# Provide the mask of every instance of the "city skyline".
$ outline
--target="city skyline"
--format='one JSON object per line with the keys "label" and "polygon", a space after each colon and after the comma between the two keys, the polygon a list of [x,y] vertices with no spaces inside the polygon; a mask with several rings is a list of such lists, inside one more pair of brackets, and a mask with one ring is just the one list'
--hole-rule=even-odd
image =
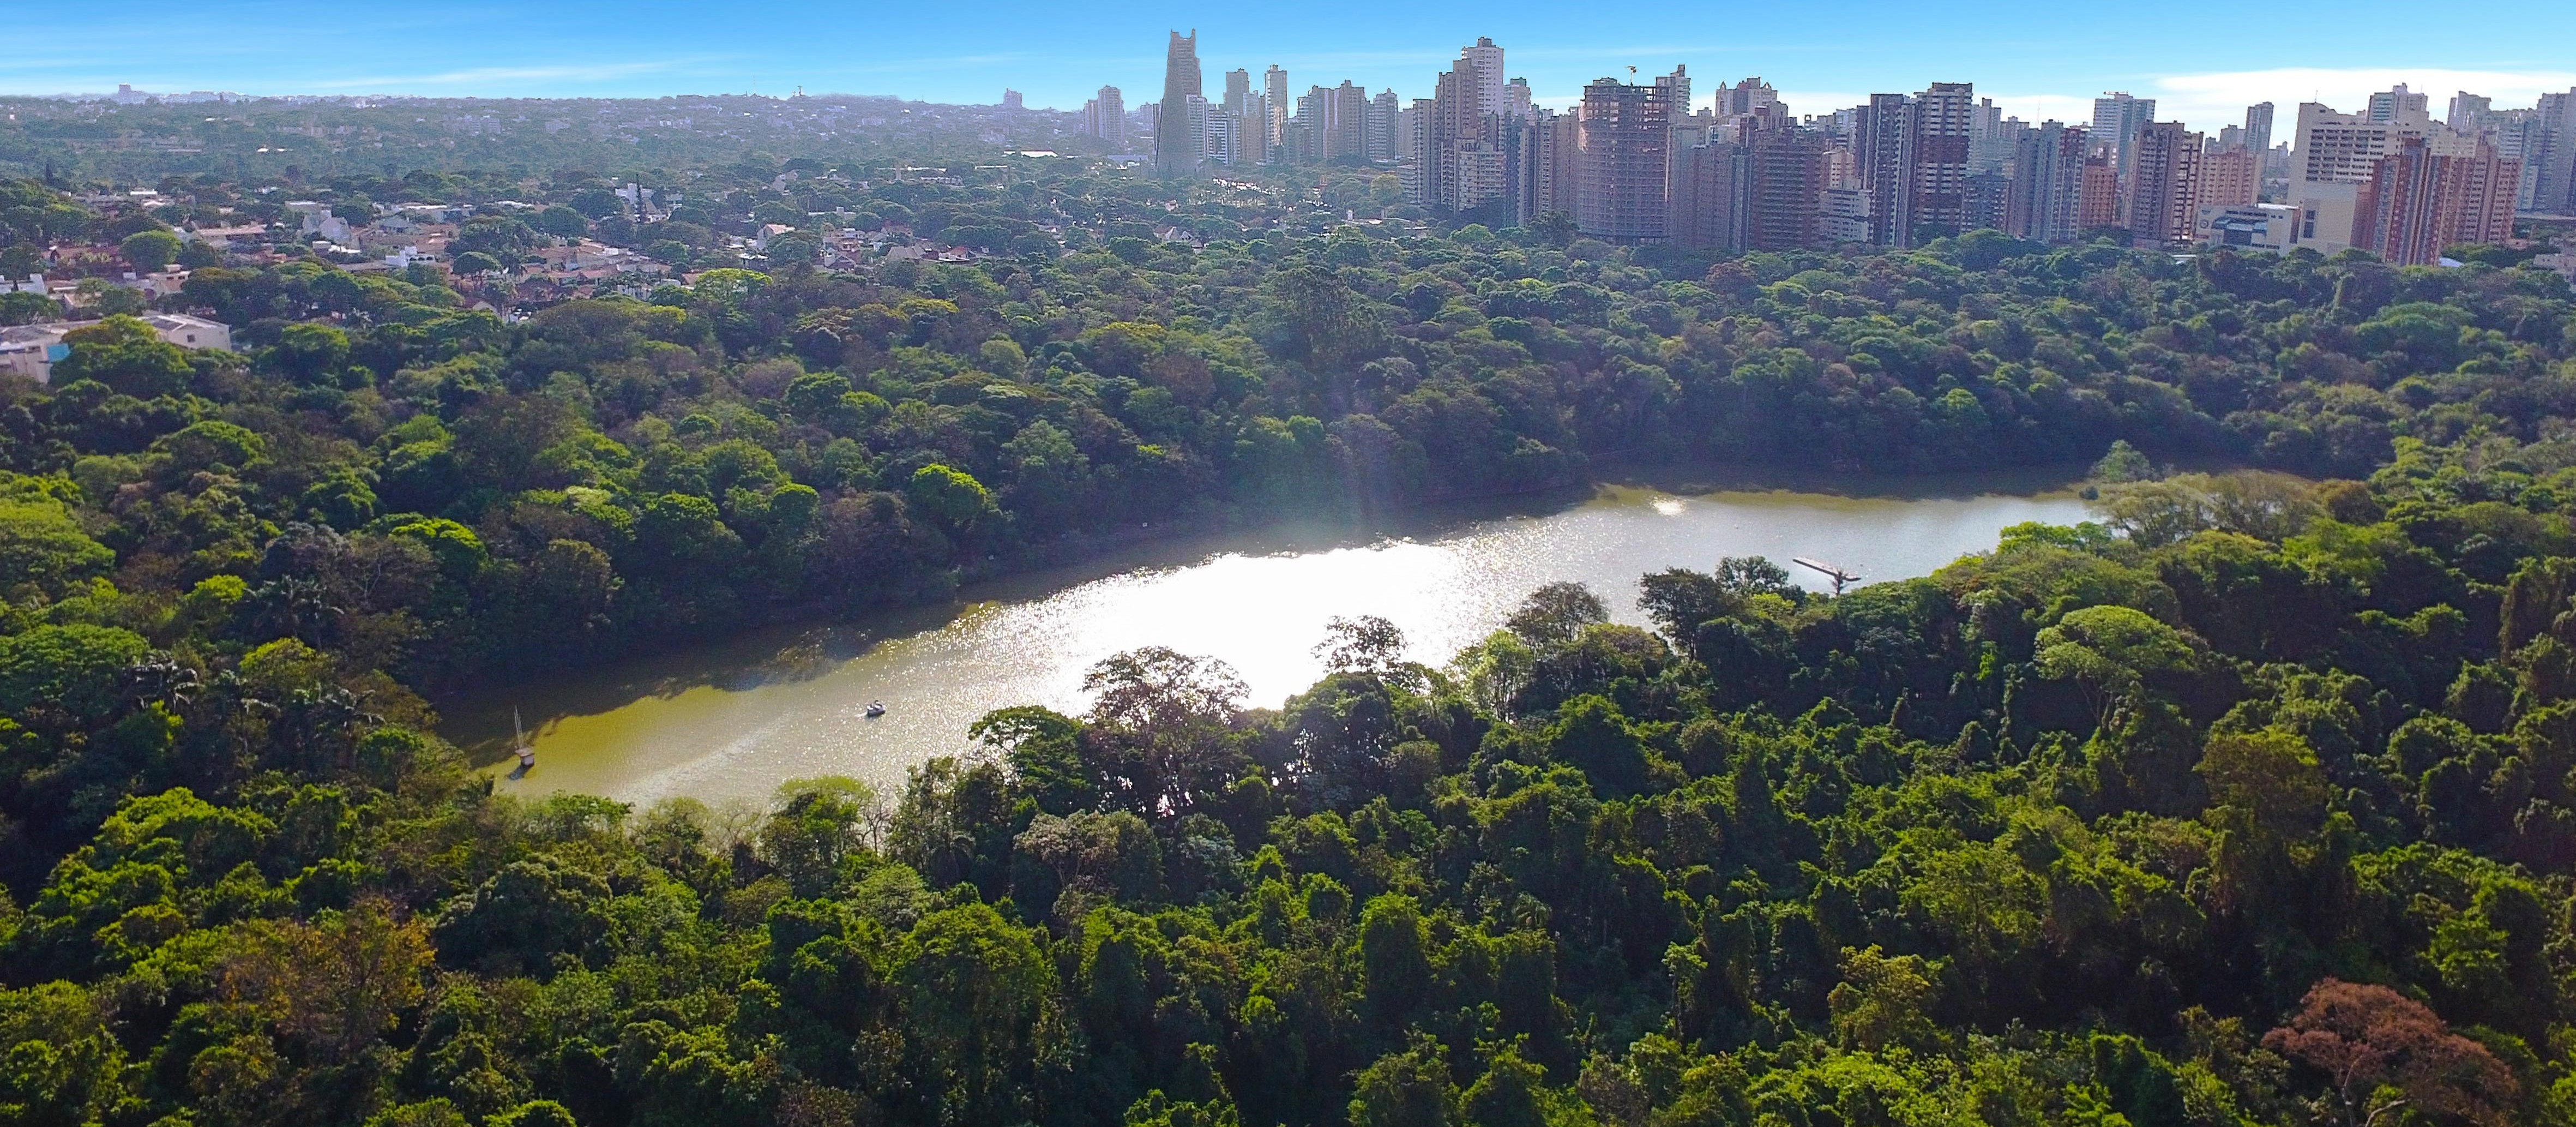
{"label": "city skyline", "polygon": [[[1372,99],[1347,79],[1333,91],[1314,83],[1289,112],[1287,72],[1268,67],[1263,97],[1251,94],[1248,69],[1228,70],[1222,102],[1207,99],[1196,32],[1170,32],[1160,101],[1141,121],[1153,135],[1151,169],[1167,179],[1216,168],[1365,161],[1392,172],[1406,202],[1457,222],[1552,229],[1615,242],[1733,251],[1841,244],[1906,247],[1980,228],[2045,243],[2113,229],[2142,248],[2218,243],[2277,251],[2367,249],[2403,265],[2433,264],[2448,246],[2509,240],[2515,215],[2576,212],[2576,91],[2539,93],[2532,107],[2498,106],[2494,97],[2461,90],[2433,117],[2430,93],[2401,84],[2367,94],[2354,114],[2312,100],[2299,103],[2293,140],[2274,147],[2279,105],[2258,101],[2220,130],[2197,130],[2156,99],[2112,90],[2092,99],[2083,125],[2028,121],[1977,95],[1974,82],[1931,82],[1924,91],[1871,93],[1865,103],[1799,114],[1760,76],[1718,87],[1700,109],[1685,65],[1665,75],[1596,78],[1566,111],[1540,104],[1493,37],[1480,37],[1406,107],[1391,88]],[[1105,86],[1082,113],[1083,132],[1107,140],[1119,91]]]}
{"label": "city skyline", "polygon": [[[2488,6],[2481,27],[2515,29],[2510,37],[2423,26],[2391,5],[2386,18],[2356,18],[2354,4],[2279,6],[2278,14],[2317,13],[2295,52],[2273,43],[2178,36],[2172,44],[2138,41],[2114,15],[2001,3],[1936,19],[1912,7],[1874,2],[1847,5],[1828,19],[1744,11],[1719,22],[1686,5],[1648,3],[1579,12],[1532,5],[1416,5],[1373,21],[1366,37],[1284,13],[1225,11],[1170,4],[1126,7],[1113,20],[1051,6],[1007,4],[830,11],[793,1],[739,8],[720,26],[676,6],[588,4],[525,7],[466,2],[430,10],[356,12],[288,0],[216,10],[157,2],[108,14],[65,7],[13,16],[20,48],[0,87],[18,95],[103,92],[123,82],[145,90],[227,89],[254,94],[618,97],[720,92],[877,94],[953,104],[995,104],[1006,87],[1024,92],[1028,105],[1073,112],[1102,86],[1159,90],[1164,35],[1196,29],[1206,72],[1285,67],[1296,87],[1347,80],[1408,99],[1430,95],[1425,80],[1480,35],[1515,45],[1513,69],[1541,106],[1570,107],[1594,78],[1669,72],[1677,64],[1710,81],[1761,74],[1800,112],[1860,104],[1873,92],[1962,80],[2025,120],[2084,120],[2095,95],[2122,89],[2159,101],[2161,115],[2210,131],[2234,121],[2248,103],[2321,101],[2345,111],[2398,82],[2443,98],[2460,89],[2512,104],[2576,84],[2576,68],[2516,46],[2576,38],[2576,14],[2565,6],[2515,0]],[[275,26],[328,18],[333,40],[402,43],[402,52],[314,51],[311,38],[279,35]],[[2197,1],[2173,6],[2171,23],[2186,27],[2195,15],[2238,17],[2242,9]],[[791,48],[774,33],[781,20],[797,27]]]}

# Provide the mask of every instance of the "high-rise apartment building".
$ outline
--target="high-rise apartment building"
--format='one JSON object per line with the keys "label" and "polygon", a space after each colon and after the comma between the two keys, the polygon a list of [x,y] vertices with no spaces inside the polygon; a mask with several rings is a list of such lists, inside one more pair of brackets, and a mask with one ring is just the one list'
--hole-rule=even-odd
{"label": "high-rise apartment building", "polygon": [[1912,114],[1911,100],[1900,94],[1873,94],[1868,103],[1857,108],[1848,147],[1852,155],[1852,175],[1846,183],[1837,185],[1866,193],[1870,208],[1865,231],[1855,236],[1848,223],[1837,217],[1829,238],[1837,242],[1857,241],[1882,245],[1903,245],[1900,220],[1910,169],[1909,137]]}
{"label": "high-rise apartment building", "polygon": [[[1167,49],[1165,85],[1156,124],[1154,162],[1157,174],[1165,176],[1186,175],[1196,170],[1204,154],[1204,139],[1192,130],[1191,100],[1204,101],[1203,84],[1195,48],[1195,28],[1187,36],[1172,31]],[[1205,121],[1203,109],[1196,120]]]}
{"label": "high-rise apartment building", "polygon": [[1252,97],[1249,72],[1246,68],[1225,71],[1223,100],[1221,104],[1222,112],[1231,117],[1243,116]]}
{"label": "high-rise apartment building", "polygon": [[1271,65],[1265,71],[1263,89],[1268,115],[1268,143],[1275,148],[1282,142],[1282,130],[1291,107],[1287,72],[1279,66]]}
{"label": "high-rise apartment building", "polygon": [[1972,123],[1975,111],[1970,83],[1937,83],[1915,95],[1877,94],[1856,115],[1852,145],[1857,187],[1869,193],[1870,227],[1867,241],[1881,245],[1908,247],[1965,229]]}
{"label": "high-rise apartment building", "polygon": [[[1364,89],[1347,80],[1334,87],[1314,86],[1296,100],[1294,114],[1283,127],[1278,159],[1288,163],[1357,162],[1366,158],[1375,105]],[[1393,124],[1390,118],[1385,127],[1391,132]]]}
{"label": "high-rise apartment building", "polygon": [[1519,148],[1522,168],[1517,212],[1522,223],[1551,212],[1573,213],[1579,189],[1579,113],[1533,108],[1520,125],[1523,140]]}
{"label": "high-rise apartment building", "polygon": [[2243,146],[2265,158],[2271,152],[2275,105],[2269,101],[2250,105],[2246,111],[2243,129]]}
{"label": "high-rise apartment building", "polygon": [[2537,109],[2510,109],[2488,113],[2484,133],[2495,145],[2501,157],[2517,161],[2520,170],[2516,206],[2519,211],[2534,211],[2542,161],[2547,149],[2547,139],[2541,127],[2545,120]]}
{"label": "high-rise apartment building", "polygon": [[[1723,125],[1674,130],[1675,134],[1696,140],[1674,158],[1665,231],[1667,240],[1684,247],[1727,251],[1795,249],[1820,245],[1823,220],[1819,207],[1829,189],[1825,137],[1780,120],[1780,115],[1728,115]],[[1865,205],[1859,220],[1866,227]]]}
{"label": "high-rise apartment building", "polygon": [[1515,184],[1528,178],[1512,171],[1511,149],[1522,148],[1516,140],[1507,145],[1509,84],[1502,75],[1504,51],[1489,38],[1483,38],[1463,49],[1452,68],[1435,78],[1433,99],[1415,104],[1424,114],[1415,128],[1408,154],[1415,170],[1410,181],[1412,202],[1453,214],[1503,200]]}
{"label": "high-rise apartment building", "polygon": [[1750,148],[1734,140],[1733,130],[1719,129],[1706,143],[1689,147],[1677,160],[1667,219],[1667,234],[1671,242],[1690,249],[1745,250],[1753,187],[1753,160]]}
{"label": "high-rise apartment building", "polygon": [[1363,156],[1373,162],[1395,160],[1400,154],[1396,125],[1400,110],[1396,93],[1391,88],[1382,91],[1371,100],[1368,106],[1364,134]]}
{"label": "high-rise apartment building", "polygon": [[1501,113],[1505,111],[1508,97],[1505,71],[1504,50],[1489,37],[1479,37],[1474,44],[1462,49],[1460,59],[1462,63],[1472,64],[1476,87],[1474,94],[1481,112]]}
{"label": "high-rise apartment building", "polygon": [[2474,133],[2485,127],[2493,108],[2493,98],[2459,91],[2449,100],[2444,123],[2455,132]]}
{"label": "high-rise apartment building", "polygon": [[2087,140],[2086,131],[2049,120],[2023,134],[2016,145],[2003,229],[2014,237],[2046,243],[2070,242],[2082,228],[2081,209]]}
{"label": "high-rise apartment building", "polygon": [[2576,90],[2541,94],[2533,113],[2539,120],[2531,127],[2534,132],[2529,159],[2540,163],[2533,181],[2529,210],[2551,214],[2576,214]]}
{"label": "high-rise apartment building", "polygon": [[1310,86],[1307,92],[1296,98],[1294,113],[1282,128],[1281,160],[1293,164],[1321,163],[1324,159],[1324,123],[1329,112],[1330,92],[1321,86]]}
{"label": "high-rise apartment building", "polygon": [[1972,83],[1934,83],[1913,98],[1905,242],[1898,245],[1912,246],[1946,234],[1956,234],[1971,227],[1968,211],[1972,115],[1975,110]]}
{"label": "high-rise apartment building", "polygon": [[1749,196],[1750,215],[1744,221],[1746,249],[1761,251],[1779,251],[1817,246],[1820,240],[1821,204],[1828,186],[1828,141],[1816,132],[1793,127],[1759,128],[1750,134],[1752,184]]}
{"label": "high-rise apartment building", "polygon": [[1715,113],[1722,118],[1760,114],[1765,108],[1778,106],[1780,102],[1776,90],[1760,77],[1756,76],[1747,78],[1731,86],[1719,86],[1715,100]]}
{"label": "high-rise apartment building", "polygon": [[1225,94],[1219,113],[1227,122],[1233,156],[1229,163],[1246,164],[1264,163],[1272,158],[1272,150],[1265,97],[1253,90],[1249,69],[1235,69],[1225,73]]}
{"label": "high-rise apartment building", "polygon": [[1081,133],[1098,138],[1114,150],[1123,152],[1127,144],[1126,111],[1121,90],[1114,86],[1102,86],[1094,98],[1086,102],[1082,112]]}
{"label": "high-rise apartment building", "polygon": [[2196,206],[2239,207],[2259,203],[2261,183],[2261,155],[2244,147],[2219,145],[2202,153]]}
{"label": "high-rise apartment building", "polygon": [[1025,110],[1024,99],[1022,93],[1014,89],[1005,88],[999,107],[1006,112],[1020,112]]}
{"label": "high-rise apartment building", "polygon": [[2576,186],[2576,145],[2570,145],[2571,132],[2576,132],[2576,91],[2542,94],[2534,107],[2498,110],[2489,107],[2481,116],[2479,134],[2493,143],[2499,156],[2518,163],[2517,210],[2542,214],[2566,214],[2576,211],[2576,199],[2571,199],[2570,186]]}
{"label": "high-rise apartment building", "polygon": [[1192,100],[1194,124],[1203,140],[1203,161],[1207,164],[1228,166],[1250,162],[1258,158],[1247,151],[1242,117],[1224,111],[1221,103],[1212,105],[1202,98]]}
{"label": "high-rise apartment building", "polygon": [[2429,94],[2413,93],[2401,82],[2389,91],[2371,94],[2363,118],[2374,123],[2393,123],[2418,117],[2429,117]]}
{"label": "high-rise apartment building", "polygon": [[[2394,118],[2341,114],[2319,103],[2303,103],[2299,114],[2294,156],[2294,179],[2307,184],[2358,183],[2370,177],[2381,157],[2395,150],[2403,138],[2425,136],[2433,130],[2429,115],[2417,107],[2417,113]],[[2372,95],[2375,103],[2387,98],[2386,94]]]}
{"label": "high-rise apartment building", "polygon": [[1816,213],[1815,246],[1837,246],[1848,244],[1867,244],[1874,241],[1875,227],[1881,214],[1874,205],[1874,194],[1870,189],[1847,184],[1826,187],[1819,195]]}
{"label": "high-rise apartment building", "polygon": [[1191,138],[1196,145],[1196,166],[1230,163],[1232,152],[1232,142],[1230,137],[1220,141],[1215,135],[1222,127],[1223,114],[1219,108],[1200,95],[1192,94],[1184,99],[1184,128],[1179,135]]}
{"label": "high-rise apartment building", "polygon": [[1269,163],[1276,159],[1276,147],[1271,138],[1271,114],[1265,94],[1251,93],[1245,100],[1242,112],[1235,117],[1244,161],[1256,163]]}
{"label": "high-rise apartment building", "polygon": [[2194,229],[2204,137],[2179,122],[2155,122],[2137,134],[2124,210],[2135,245],[2142,247],[2162,247],[2190,241]]}
{"label": "high-rise apartment building", "polygon": [[[1457,211],[1456,148],[1462,143],[1472,144],[1481,139],[1480,118],[1473,108],[1475,86],[1471,65],[1463,56],[1450,70],[1434,77],[1432,98],[1415,100],[1406,166],[1413,173],[1407,181],[1409,201],[1436,210]],[[1459,69],[1470,69],[1470,76],[1462,80]]]}
{"label": "high-rise apartment building", "polygon": [[1649,85],[1624,84],[1613,78],[1598,79],[1585,87],[1579,121],[1579,182],[1574,213],[1578,228],[1584,235],[1624,242],[1650,242],[1664,240],[1672,124],[1687,111],[1687,78],[1679,68]]}
{"label": "high-rise apartment building", "polygon": [[[2123,194],[2130,181],[2135,138],[2154,118],[2156,100],[2136,98],[2124,91],[2111,91],[2095,99],[2091,127],[2088,136],[2098,151],[2113,154],[2113,169]],[[2118,197],[2125,204],[2125,194]]]}
{"label": "high-rise apartment building", "polygon": [[2021,138],[2031,127],[2016,117],[2008,117],[1989,99],[1981,99],[1970,116],[1969,173],[1999,173],[2007,171]]}
{"label": "high-rise apartment building", "polygon": [[2370,179],[2359,187],[2351,244],[2399,265],[2430,265],[2449,247],[2460,244],[2501,242],[2511,236],[2518,163],[2499,157],[2491,144],[2479,139],[2465,155],[2444,154],[2424,137],[2407,137],[2376,163]]}
{"label": "high-rise apartment building", "polygon": [[2342,114],[2318,102],[2300,105],[2290,169],[2289,204],[2302,210],[2299,242],[2329,256],[2347,247],[2356,222],[2359,187],[2373,177],[2382,158],[2398,150],[2407,138],[2425,138],[2437,153],[2457,152],[2467,139],[2434,125],[2422,95],[2410,95],[2401,87],[2372,97],[2372,105],[2388,116],[2377,120],[2370,114]]}
{"label": "high-rise apartment building", "polygon": [[2079,231],[2092,231],[2119,226],[2121,198],[2120,182],[2114,157],[2095,146],[2095,154],[2087,157],[2080,172],[2078,214]]}
{"label": "high-rise apartment building", "polygon": [[1669,109],[1673,125],[1677,127],[1684,125],[1692,116],[1691,106],[1692,86],[1684,66],[1678,65],[1672,73],[1655,78],[1654,83]]}
{"label": "high-rise apartment building", "polygon": [[1431,124],[1436,114],[1436,98],[1416,98],[1400,112],[1398,120],[1399,141],[1403,157],[1397,170],[1405,200],[1411,204],[1427,206],[1432,202],[1435,176],[1432,171],[1434,149],[1431,142]]}
{"label": "high-rise apartment building", "polygon": [[1366,90],[1345,79],[1338,87],[1320,90],[1322,118],[1319,124],[1320,159],[1327,162],[1340,161],[1350,162],[1364,159],[1366,147],[1369,99]]}

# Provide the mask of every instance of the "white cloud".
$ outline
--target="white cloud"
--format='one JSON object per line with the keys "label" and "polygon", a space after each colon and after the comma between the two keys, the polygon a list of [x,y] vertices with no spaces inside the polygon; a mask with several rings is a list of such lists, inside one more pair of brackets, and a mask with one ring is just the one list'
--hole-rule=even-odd
{"label": "white cloud", "polygon": [[2088,124],[2091,118],[2091,97],[2054,94],[2013,94],[1996,93],[1989,95],[2006,114],[2034,124],[2049,120],[2080,126]]}
{"label": "white cloud", "polygon": [[[2091,119],[2090,97],[2052,94],[2005,94],[1979,90],[1978,97],[1992,99],[2006,114],[2034,124],[2051,119],[2072,124],[2085,124]],[[1783,89],[1779,95],[1794,113],[1802,116],[1827,113],[1866,104],[1870,98],[1866,93],[1796,89]]]}
{"label": "white cloud", "polygon": [[1786,104],[1792,114],[1803,116],[1833,113],[1837,110],[1867,104],[1869,95],[1860,93],[1790,88],[1778,89],[1778,98]]}
{"label": "white cloud", "polygon": [[[1991,98],[2008,115],[2035,125],[2052,118],[2078,125],[2092,120],[2092,94],[2083,98],[2059,93],[1996,93],[1992,90],[1978,90],[1978,98]],[[1870,96],[1850,90],[1796,90],[1780,90],[1780,100],[1788,104],[1788,111],[1803,116],[1813,113],[1827,113],[1854,106],[1868,106]]]}

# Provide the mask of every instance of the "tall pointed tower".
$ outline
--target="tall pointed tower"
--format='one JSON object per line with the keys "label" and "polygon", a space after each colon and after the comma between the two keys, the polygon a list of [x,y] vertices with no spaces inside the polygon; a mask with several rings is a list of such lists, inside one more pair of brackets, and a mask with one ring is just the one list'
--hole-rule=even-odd
{"label": "tall pointed tower", "polygon": [[1195,173],[1201,161],[1205,144],[1193,124],[1204,116],[1204,110],[1194,111],[1194,103],[1204,103],[1200,65],[1195,50],[1195,28],[1187,36],[1172,31],[1167,54],[1166,81],[1155,124],[1155,169],[1160,176],[1179,176]]}

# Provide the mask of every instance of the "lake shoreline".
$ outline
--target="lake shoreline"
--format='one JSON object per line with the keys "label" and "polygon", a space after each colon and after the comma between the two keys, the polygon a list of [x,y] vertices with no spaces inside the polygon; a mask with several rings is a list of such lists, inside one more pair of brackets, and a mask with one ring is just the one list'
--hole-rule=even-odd
{"label": "lake shoreline", "polygon": [[[1316,536],[1332,542],[1361,542],[1392,536],[1420,535],[1481,520],[1575,507],[1610,489],[1641,488],[1687,497],[1724,493],[1775,493],[1867,499],[1917,500],[2000,495],[2042,497],[2070,491],[2084,480],[2090,465],[2079,463],[1928,474],[1859,474],[1719,462],[1618,463],[1613,459],[1584,482],[1449,496],[1375,514],[1247,515],[1235,509],[1182,517],[1144,527],[1068,535],[1055,543],[1032,547],[988,568],[961,568],[956,584],[924,597],[892,599],[855,608],[804,602],[768,608],[737,627],[719,633],[678,635],[629,645],[611,658],[555,669],[547,679],[576,676],[679,654],[734,647],[751,638],[856,628],[930,609],[964,606],[1047,577],[1092,571],[1114,562],[1113,571],[1153,564],[1152,556],[1196,553],[1232,538],[1279,539],[1279,551]],[[524,683],[524,678],[496,677],[440,685],[423,692],[448,732],[447,712],[453,707]],[[482,731],[470,743],[456,740],[480,761],[508,754],[494,732]]]}
{"label": "lake shoreline", "polygon": [[[1384,613],[1404,621],[1424,660],[1439,661],[1492,626],[1527,589],[1558,578],[1588,582],[1614,602],[1614,616],[1641,621],[1630,597],[1637,576],[1668,566],[1708,567],[1722,554],[1823,555],[1889,578],[1927,573],[1964,553],[1990,547],[1996,530],[2023,519],[2083,520],[2068,474],[2013,473],[1835,481],[1837,493],[1795,490],[1806,481],[1721,467],[1635,467],[1582,488],[1441,505],[1375,520],[1274,521],[1251,527],[1163,527],[1055,566],[1028,569],[961,586],[948,599],[851,616],[774,622],[551,677],[442,697],[442,733],[487,763],[506,753],[513,707],[524,708],[542,748],[559,722],[596,734],[605,717],[627,725],[617,739],[667,743],[671,733],[637,718],[731,709],[717,729],[690,719],[700,743],[766,747],[851,693],[883,696],[907,714],[840,734],[879,747],[901,729],[942,748],[956,742],[969,713],[928,731],[919,710],[1034,702],[1079,707],[1068,687],[1101,647],[1166,644],[1267,669],[1255,705],[1305,687],[1306,673],[1281,671],[1304,661],[1328,614]],[[777,713],[740,704],[753,698],[789,702]],[[808,683],[837,678],[834,690],[814,690]]]}
{"label": "lake shoreline", "polygon": [[[1776,493],[1893,500],[1959,499],[1998,495],[2040,497],[2073,492],[2090,474],[2089,462],[1923,474],[1834,472],[1721,462],[1634,463],[1614,473],[1605,470],[1617,460],[1606,459],[1582,482],[1449,495],[1378,513],[1250,514],[1230,509],[1136,528],[1068,535],[1051,544],[1032,547],[989,568],[963,568],[953,592],[944,598],[881,604],[861,613],[971,599],[971,591],[1024,576],[1078,568],[1138,547],[1273,532],[1336,532],[1353,537],[1398,535],[1515,513],[1527,506],[1572,507],[1608,489],[1645,488],[1687,497],[1724,493]],[[789,613],[747,629],[820,623],[825,615]]]}

